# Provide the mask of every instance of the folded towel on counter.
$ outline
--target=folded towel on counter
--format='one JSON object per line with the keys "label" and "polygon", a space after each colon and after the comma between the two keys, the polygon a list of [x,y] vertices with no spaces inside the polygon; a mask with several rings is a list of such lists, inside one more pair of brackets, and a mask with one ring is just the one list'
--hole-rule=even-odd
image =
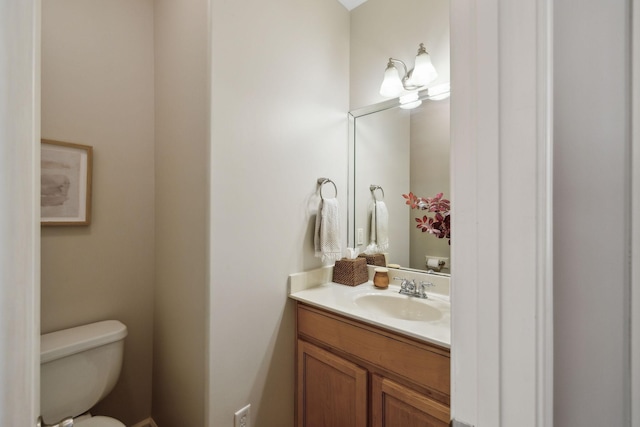
{"label": "folded towel on counter", "polygon": [[323,262],[336,261],[342,258],[341,240],[340,231],[338,201],[336,198],[325,198],[320,203],[316,219],[314,239],[315,256],[321,258]]}
{"label": "folded towel on counter", "polygon": [[365,251],[366,254],[371,254],[382,253],[388,250],[389,246],[388,227],[389,214],[386,205],[383,201],[375,201],[371,210],[371,225],[370,242]]}

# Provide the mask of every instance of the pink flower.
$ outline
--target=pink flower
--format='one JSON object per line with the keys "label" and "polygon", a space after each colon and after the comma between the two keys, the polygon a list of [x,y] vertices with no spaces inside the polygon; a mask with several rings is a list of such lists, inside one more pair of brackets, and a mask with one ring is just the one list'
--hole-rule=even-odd
{"label": "pink flower", "polygon": [[412,209],[426,210],[428,212],[436,214],[432,216],[425,215],[421,218],[414,218],[417,223],[416,227],[423,232],[426,232],[439,238],[448,238],[450,243],[451,232],[450,217],[450,201],[443,198],[443,193],[439,193],[431,198],[423,198],[415,196],[412,192],[401,195],[406,199],[406,203]]}

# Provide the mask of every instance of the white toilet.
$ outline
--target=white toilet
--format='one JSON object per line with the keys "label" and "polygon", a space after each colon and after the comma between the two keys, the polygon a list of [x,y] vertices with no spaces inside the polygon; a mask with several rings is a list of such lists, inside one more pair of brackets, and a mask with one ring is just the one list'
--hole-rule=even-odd
{"label": "white toilet", "polygon": [[92,417],[88,412],[93,406],[107,395],[114,387],[121,371],[124,345],[127,329],[125,325],[115,320],[108,320],[41,335],[41,413],[45,425],[65,424],[60,421],[73,417],[73,427],[126,427],[123,423],[113,418],[98,416]]}

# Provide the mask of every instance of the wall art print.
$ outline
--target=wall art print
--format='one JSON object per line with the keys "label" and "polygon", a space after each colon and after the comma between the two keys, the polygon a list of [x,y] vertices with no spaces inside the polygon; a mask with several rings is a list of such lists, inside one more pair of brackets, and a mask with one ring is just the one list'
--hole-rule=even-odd
{"label": "wall art print", "polygon": [[46,226],[79,225],[89,225],[91,220],[91,187],[92,165],[92,146],[42,139],[41,144],[41,225]]}

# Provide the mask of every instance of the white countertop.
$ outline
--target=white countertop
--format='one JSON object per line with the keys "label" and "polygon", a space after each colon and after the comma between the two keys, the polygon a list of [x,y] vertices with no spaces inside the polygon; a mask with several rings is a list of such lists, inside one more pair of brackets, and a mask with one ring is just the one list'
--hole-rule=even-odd
{"label": "white countertop", "polygon": [[[354,287],[343,285],[329,281],[319,284],[297,286],[301,273],[291,276],[289,297],[298,301],[367,323],[446,348],[450,348],[450,303],[447,295],[428,292],[429,298],[424,299],[398,294],[400,287],[392,284],[386,289],[382,290],[375,287],[371,281]],[[436,314],[428,320],[417,319],[410,315],[406,317],[381,314],[380,310],[370,310],[357,303],[357,299],[369,295],[373,298],[382,297],[399,304],[429,304],[431,312]],[[310,274],[315,274],[315,279],[326,279],[329,271],[325,269],[320,275],[317,270]]]}

